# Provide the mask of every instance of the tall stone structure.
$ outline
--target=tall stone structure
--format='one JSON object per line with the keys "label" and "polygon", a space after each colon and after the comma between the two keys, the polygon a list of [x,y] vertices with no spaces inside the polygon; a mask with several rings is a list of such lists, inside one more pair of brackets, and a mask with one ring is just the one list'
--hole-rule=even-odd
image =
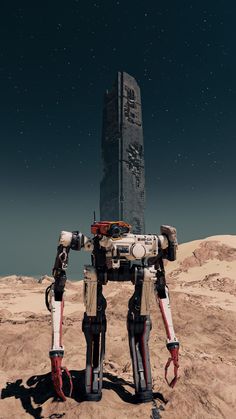
{"label": "tall stone structure", "polygon": [[100,187],[100,220],[122,220],[132,224],[132,232],[137,233],[145,233],[145,227],[144,217],[145,197],[144,153],[143,142],[142,113],[141,104],[140,89],[135,79],[125,72],[118,72],[116,80],[111,90],[105,93],[103,115],[102,144],[102,150],[103,166],[104,172]]}

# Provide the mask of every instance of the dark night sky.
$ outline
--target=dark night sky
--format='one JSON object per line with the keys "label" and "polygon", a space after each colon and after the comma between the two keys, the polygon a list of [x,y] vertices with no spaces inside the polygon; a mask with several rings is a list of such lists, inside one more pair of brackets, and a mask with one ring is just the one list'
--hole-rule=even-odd
{"label": "dark night sky", "polygon": [[[1,150],[1,274],[50,274],[60,229],[79,229],[88,234],[93,210],[98,208],[101,163],[100,148],[103,94],[106,88],[110,88],[118,70],[127,71],[135,77],[140,85],[142,94],[147,188],[146,221],[148,232],[158,232],[160,224],[166,223],[176,225],[181,242],[219,234],[236,234],[235,217],[236,198],[235,183],[236,121],[235,117],[236,83],[235,25],[236,5],[234,1],[213,0],[207,1],[111,1],[55,1],[2,1],[0,19],[0,93],[1,119],[0,128]],[[72,254],[69,276],[75,277],[86,257]]]}

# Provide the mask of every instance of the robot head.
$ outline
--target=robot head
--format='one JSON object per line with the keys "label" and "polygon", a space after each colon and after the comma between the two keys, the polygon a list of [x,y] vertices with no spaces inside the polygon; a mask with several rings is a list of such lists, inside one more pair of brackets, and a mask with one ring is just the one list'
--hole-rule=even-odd
{"label": "robot head", "polygon": [[121,221],[102,221],[98,222],[94,222],[91,226],[91,233],[97,235],[103,235],[108,237],[117,238],[121,237],[124,233],[125,234],[129,233],[131,229],[131,225],[125,222]]}

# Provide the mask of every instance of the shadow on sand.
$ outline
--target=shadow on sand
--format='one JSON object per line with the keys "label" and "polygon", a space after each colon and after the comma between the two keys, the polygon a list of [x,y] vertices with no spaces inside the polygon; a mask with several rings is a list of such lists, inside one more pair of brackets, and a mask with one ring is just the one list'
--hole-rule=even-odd
{"label": "shadow on sand", "polygon": [[[7,382],[5,388],[2,389],[1,394],[1,399],[12,397],[20,399],[23,409],[35,419],[41,419],[46,416],[42,416],[42,406],[48,399],[53,398],[53,401],[60,401],[55,394],[52,384],[51,377],[51,372],[43,375],[36,375],[29,378],[26,383],[25,387],[22,379],[19,379],[14,382]],[[134,388],[133,383],[120,378],[115,375],[108,373],[104,373],[103,389],[111,390],[115,391],[124,402],[132,404],[137,404],[137,402],[134,395],[125,388],[127,385],[132,388]],[[73,391],[71,397],[73,399],[80,403],[86,400],[84,390],[85,386],[84,382],[85,372],[84,370],[76,371],[78,370],[71,370],[70,372],[73,383]],[[167,402],[161,393],[156,392],[152,394],[154,399],[159,399],[162,403],[166,404]],[[65,413],[54,413],[47,417],[51,419],[61,418],[65,417]],[[67,394],[67,390],[65,387],[65,394]],[[38,407],[34,407],[35,404]]]}

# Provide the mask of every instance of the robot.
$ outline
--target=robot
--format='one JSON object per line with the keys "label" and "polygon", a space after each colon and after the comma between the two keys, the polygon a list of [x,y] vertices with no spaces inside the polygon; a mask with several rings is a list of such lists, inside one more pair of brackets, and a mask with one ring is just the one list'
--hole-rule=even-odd
{"label": "robot", "polygon": [[[51,312],[52,334],[52,345],[49,354],[51,361],[51,375],[54,388],[57,395],[62,401],[66,400],[66,381],[70,388],[69,395],[72,391],[72,380],[68,370],[61,365],[64,354],[64,348],[62,344],[63,296],[66,279],[66,270],[68,263],[68,257],[70,250],[78,251],[83,250],[91,252],[91,265],[84,265],[84,297],[85,311],[82,324],[82,329],[85,336],[87,346],[85,376],[85,400],[99,401],[102,396],[103,363],[105,351],[106,319],[105,311],[107,304],[102,292],[104,286],[109,281],[118,282],[131,281],[134,286],[134,292],[128,303],[127,325],[136,397],[138,402],[145,402],[153,400],[151,371],[148,344],[151,329],[150,308],[150,293],[154,292],[162,316],[167,338],[166,346],[170,354],[165,367],[165,378],[168,384],[173,388],[178,378],[178,361],[179,343],[175,335],[171,312],[168,287],[166,283],[163,258],[173,262],[176,258],[177,241],[176,228],[162,224],[159,235],[151,234],[131,234],[131,225],[122,221],[95,221],[91,226],[92,239],[77,231],[70,232],[61,231],[53,272],[54,282],[46,289],[46,305]],[[167,378],[167,371],[172,361],[174,368],[174,377],[170,383]]]}

